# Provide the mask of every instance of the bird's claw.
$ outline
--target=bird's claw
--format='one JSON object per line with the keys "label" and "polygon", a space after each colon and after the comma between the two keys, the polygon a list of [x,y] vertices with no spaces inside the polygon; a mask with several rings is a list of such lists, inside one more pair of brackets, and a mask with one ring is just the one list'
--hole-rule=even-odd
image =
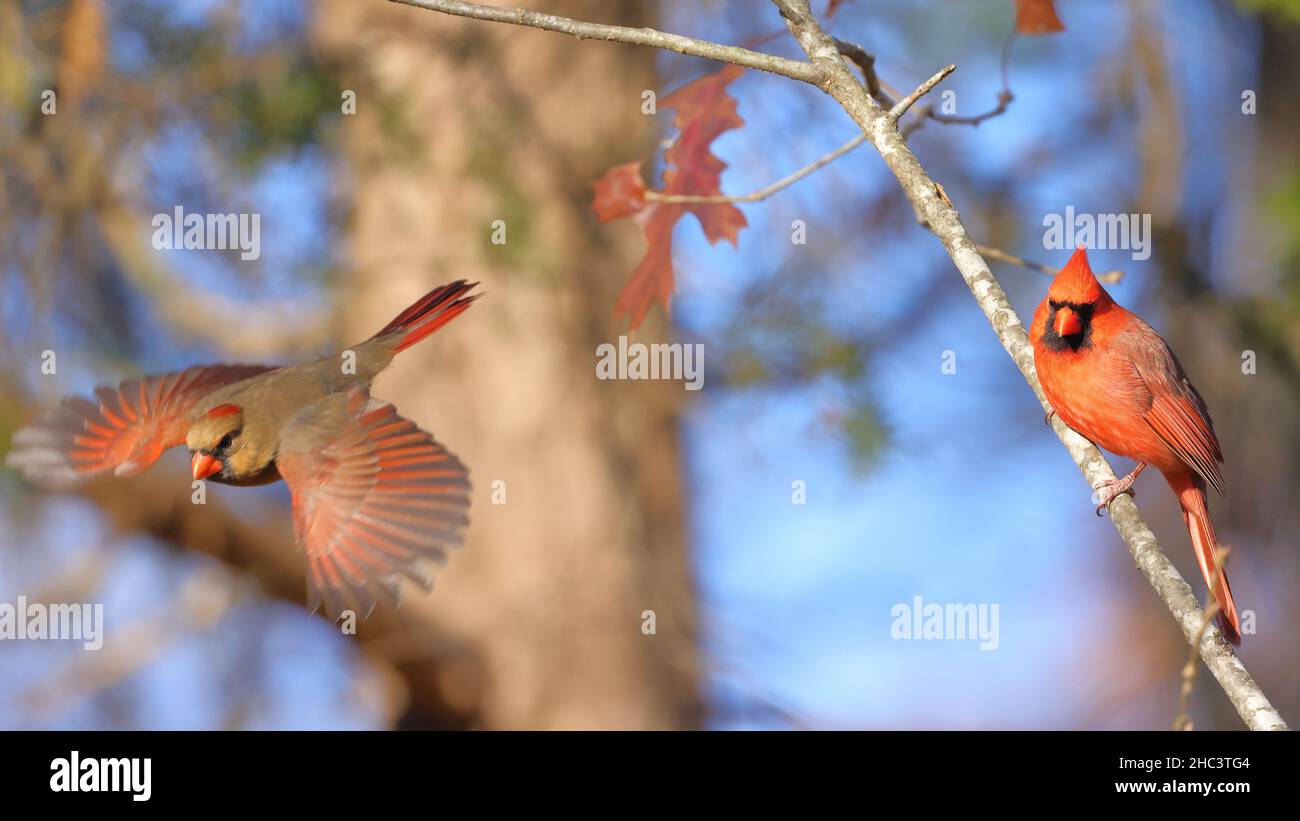
{"label": "bird's claw", "polygon": [[1120,495],[1127,494],[1132,498],[1136,499],[1136,493],[1132,486],[1134,477],[1127,477],[1123,479],[1108,480],[1096,491],[1101,502],[1097,506],[1095,512],[1098,517],[1102,516],[1104,511],[1108,509],[1110,503]]}
{"label": "bird's claw", "polygon": [[1044,417],[1044,424],[1051,427],[1053,417],[1056,416],[1056,412],[1053,410],[1049,410]]}

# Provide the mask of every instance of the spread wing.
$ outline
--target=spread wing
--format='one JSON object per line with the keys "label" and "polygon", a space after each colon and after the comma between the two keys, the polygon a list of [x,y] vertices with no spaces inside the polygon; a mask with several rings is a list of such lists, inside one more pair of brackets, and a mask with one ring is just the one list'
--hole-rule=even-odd
{"label": "spread wing", "polygon": [[307,555],[309,605],[314,612],[322,603],[333,618],[347,608],[365,617],[379,600],[394,606],[400,601],[398,579],[404,574],[429,589],[433,583],[427,560],[445,564],[448,552],[461,544],[470,501],[468,473],[459,461],[427,433],[396,413],[392,406],[374,401],[359,387],[344,395],[334,395],[305,409],[285,428],[277,458],[278,470],[291,489],[296,534]]}
{"label": "spread wing", "polygon": [[1154,330],[1142,323],[1142,340],[1128,347],[1128,355],[1150,395],[1150,405],[1144,416],[1146,422],[1163,442],[1191,469],[1222,495],[1225,489],[1221,468],[1223,456],[1205,401],[1190,382],[1173,352]]}
{"label": "spread wing", "polygon": [[68,396],[41,424],[17,431],[6,464],[21,471],[30,480],[43,484],[66,485],[111,471],[120,476],[134,476],[153,464],[165,449],[184,443],[189,424],[188,414],[195,405],[215,389],[273,369],[263,366],[197,366],[183,371],[128,380],[115,387],[101,386],[94,389],[94,399]]}

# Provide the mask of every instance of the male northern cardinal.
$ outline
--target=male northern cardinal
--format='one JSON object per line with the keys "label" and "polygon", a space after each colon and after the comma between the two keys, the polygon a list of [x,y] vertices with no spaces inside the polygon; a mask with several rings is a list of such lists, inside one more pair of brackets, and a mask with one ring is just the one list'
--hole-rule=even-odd
{"label": "male northern cardinal", "polygon": [[234,485],[258,485],[284,478],[291,491],[296,536],[308,558],[308,604],[314,612],[323,601],[331,616],[341,613],[340,603],[368,615],[377,599],[397,604],[401,573],[430,588],[432,579],[423,559],[445,562],[446,552],[462,543],[469,502],[468,472],[454,456],[389,405],[369,398],[368,386],[399,352],[425,338],[462,313],[479,295],[465,296],[476,285],[462,280],[437,288],[406,309],[369,340],[340,353],[293,367],[207,365],[95,388],[96,401],[77,397],[66,398],[42,425],[16,432],[7,463],[37,482],[65,484],[112,471],[118,476],[135,476],[155,462],[163,450],[184,443],[192,454],[192,477]]}
{"label": "male northern cardinal", "polygon": [[1115,303],[1091,272],[1084,247],[1079,247],[1056,277],[1034,315],[1030,333],[1038,378],[1055,413],[1070,427],[1105,450],[1138,461],[1136,468],[1122,479],[1112,480],[1099,491],[1098,514],[1117,496],[1130,490],[1137,476],[1150,464],[1160,470],[1177,496],[1203,576],[1219,604],[1218,623],[1229,642],[1240,644],[1239,618],[1226,575],[1220,571],[1218,584],[1213,582],[1218,544],[1206,503],[1205,488],[1207,483],[1223,494],[1222,453],[1204,400],[1191,384],[1168,344],[1142,319]]}

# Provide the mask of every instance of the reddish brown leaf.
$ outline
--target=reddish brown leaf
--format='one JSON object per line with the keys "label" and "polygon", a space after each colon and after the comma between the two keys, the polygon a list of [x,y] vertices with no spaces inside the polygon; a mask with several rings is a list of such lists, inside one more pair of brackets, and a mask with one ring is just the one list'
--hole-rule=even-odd
{"label": "reddish brown leaf", "polygon": [[641,162],[637,161],[612,167],[595,185],[595,195],[592,206],[600,222],[607,222],[612,220],[631,216],[644,208],[646,204],[645,197],[646,187],[641,174]]}
{"label": "reddish brown leaf", "polygon": [[664,205],[660,204],[651,210],[645,223],[647,252],[620,293],[614,309],[615,319],[627,314],[630,318],[630,329],[636,330],[656,300],[667,308],[675,284],[672,265],[672,234],[675,224],[682,213],[681,205]]}
{"label": "reddish brown leaf", "polygon": [[[748,225],[742,212],[730,203],[651,203],[647,209],[637,162],[613,168],[598,182],[593,207],[602,220],[637,214],[643,222],[648,250],[618,298],[614,316],[629,315],[632,330],[638,327],[656,300],[667,308],[675,284],[672,263],[672,232],[678,220],[686,213],[694,214],[711,244],[724,239],[736,246],[740,229]],[[720,176],[727,164],[711,153],[711,144],[720,134],[745,124],[737,112],[737,102],[726,89],[744,70],[733,65],[696,80],[659,101],[661,107],[674,109],[673,125],[681,132],[664,155],[663,195],[717,196],[721,194]]]}
{"label": "reddish brown leaf", "polygon": [[[727,164],[711,153],[711,143],[725,131],[742,127],[745,121],[737,114],[737,102],[727,91],[727,86],[741,74],[743,69],[730,64],[718,72],[689,84],[665,98],[660,105],[675,109],[674,124],[682,132],[665,156],[664,194],[721,195],[720,176]],[[683,206],[697,217],[710,243],[725,239],[737,245],[739,229],[748,226],[743,213],[731,203],[714,204],[690,204]]]}
{"label": "reddish brown leaf", "polygon": [[744,122],[737,112],[737,101],[727,92],[727,87],[744,72],[744,68],[729,64],[712,74],[696,79],[664,98],[660,103],[661,107],[673,109],[676,113],[673,119],[673,125],[684,131],[687,125],[699,121],[712,122],[718,124],[714,137],[726,130],[742,126]]}
{"label": "reddish brown leaf", "polygon": [[1018,33],[1028,35],[1037,35],[1064,31],[1065,29],[1054,7],[1054,0],[1016,0],[1016,17],[1015,28]]}

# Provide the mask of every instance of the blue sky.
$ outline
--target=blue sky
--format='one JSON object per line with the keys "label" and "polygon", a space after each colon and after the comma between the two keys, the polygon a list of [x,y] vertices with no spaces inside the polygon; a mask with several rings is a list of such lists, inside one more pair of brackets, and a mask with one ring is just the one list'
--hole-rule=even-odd
{"label": "blue sky", "polygon": [[[765,203],[742,206],[750,222],[737,249],[707,246],[693,220],[683,220],[675,236],[679,286],[673,314],[687,335],[709,347],[738,311],[742,288],[772,275],[779,263],[820,267],[819,316],[832,327],[854,329],[885,325],[938,275],[950,277],[939,304],[901,343],[873,353],[866,384],[891,440],[866,472],[856,467],[825,417],[852,397],[828,378],[795,389],[734,391],[711,385],[693,399],[683,426],[691,539],[701,592],[710,692],[723,702],[737,695],[780,707],[799,725],[822,727],[1069,727],[1089,725],[1111,690],[1083,670],[1097,654],[1108,654],[1110,670],[1141,669],[1146,648],[1126,639],[1122,617],[1147,591],[1110,522],[1093,516],[1087,486],[1042,419],[1041,410],[933,237],[904,216],[888,233],[853,221],[861,195],[895,185],[869,145]],[[1134,134],[1121,122],[1112,138],[1079,146],[1071,124],[1091,107],[1097,69],[1124,47],[1124,4],[1061,0],[1067,34],[1016,42],[1011,69],[1012,109],[977,129],[929,124],[912,145],[957,202],[984,196],[1004,176],[1015,178],[1015,251],[1054,266],[1068,255],[1041,248],[1041,217],[1071,204],[1079,211],[1110,212],[1129,207],[1138,175]],[[383,724],[379,713],[356,695],[357,653],[323,625],[277,603],[243,603],[225,617],[259,620],[265,631],[229,630],[166,650],[134,680],[122,698],[149,705],[150,727],[212,727],[227,707],[215,669],[231,657],[252,660],[274,698],[247,719],[252,726],[369,727]],[[921,25],[934,9],[904,2],[846,5],[836,33],[874,46],[884,78],[909,88],[949,61],[961,68],[942,88],[956,89],[960,114],[987,108],[999,90],[999,55],[1012,4],[939,2],[948,26]],[[733,166],[722,177],[727,192],[754,191],[853,136],[848,118],[814,91],[749,72],[732,87],[748,125],[719,139],[714,151]],[[225,572],[216,562],[141,540],[108,537],[84,546],[84,533],[104,534],[103,524],[87,505],[54,499],[34,531],[13,535],[0,554],[13,564],[0,575],[21,590],[39,584],[49,569],[23,565],[19,539],[37,539],[57,549],[108,547],[114,568],[104,595],[111,623],[128,624],[161,611],[160,595],[193,571]],[[274,162],[239,195],[262,214],[262,296],[301,295],[305,269],[319,267],[331,184],[328,157],[305,151]],[[1247,31],[1225,39],[1213,4],[1196,0],[1158,18],[1177,35],[1176,78],[1235,112],[1237,90],[1250,83]],[[890,638],[891,608],[917,596],[927,602],[997,604],[1000,614],[999,647],[983,652],[975,641],[900,641]],[[1227,170],[1235,153],[1249,151],[1249,129],[1225,113],[1189,134],[1190,150],[1202,159],[1187,180],[1187,209],[1215,212],[1216,233],[1232,228]],[[189,201],[197,142],[180,127],[164,133],[148,153],[149,183],[161,210]],[[1191,568],[1185,534],[1157,476],[1138,484],[1154,528],[1182,568]],[[1162,311],[1146,302],[1148,269],[1115,251],[1093,255],[1096,270],[1123,267],[1129,276],[1111,293],[1159,327]],[[743,32],[689,4],[666,14],[666,28],[733,41],[780,26],[773,13]],[[995,270],[1026,321],[1048,284],[1040,274],[997,266]],[[184,268],[199,285],[237,298],[248,285],[191,254]],[[206,359],[210,352],[183,347],[146,352],[141,369],[163,369]],[[58,663],[60,647],[8,647],[11,671]],[[1053,144],[1069,144],[1069,162],[1020,173],[1026,155]],[[1213,281],[1231,288],[1221,235],[1205,238]],[[252,4],[278,26],[302,25],[299,3]],[[57,716],[58,727],[112,725],[88,705]],[[1136,726],[1165,726],[1174,706],[1160,690]],[[1263,586],[1247,565],[1233,579],[1243,600]],[[808,248],[794,251],[788,242],[791,219],[809,223]],[[660,64],[679,83],[697,64],[667,54]],[[0,711],[13,693],[36,679],[20,675],[0,684]],[[785,726],[774,718],[723,718],[718,726]],[[232,646],[228,637],[261,632],[256,647]],[[73,385],[89,388],[95,368],[76,368]],[[28,726],[23,714],[0,712],[0,726]],[[956,374],[940,372],[943,351],[956,353]],[[790,501],[794,481],[805,483],[806,504]],[[7,319],[23,298],[12,293],[2,304]],[[1211,48],[1223,56],[1212,65],[1194,56]],[[967,208],[972,233],[991,231]],[[283,492],[271,491],[261,501],[283,505]],[[132,44],[115,43],[129,65]],[[1127,693],[1122,673],[1112,692]]]}
{"label": "blue sky", "polygon": [[[1141,663],[1142,645],[1124,641],[1123,597],[1150,595],[1143,584],[1115,584],[1133,564],[1110,522],[1093,516],[1089,489],[1042,418],[1041,410],[933,237],[910,223],[896,235],[865,238],[837,256],[826,310],[831,322],[883,323],[918,289],[927,266],[946,268],[952,284],[940,307],[908,339],[872,361],[869,389],[891,431],[891,447],[866,475],[855,470],[838,438],[819,422],[822,406],[837,399],[836,386],[823,382],[796,391],[705,391],[685,426],[695,544],[718,694],[749,694],[817,727],[1067,727],[1088,725],[1105,696],[1092,677],[1079,675],[1080,655],[1096,649]],[[1017,170],[1027,152],[1071,138],[1071,125],[1091,107],[1097,67],[1124,47],[1125,11],[1118,3],[1060,3],[1068,34],[1016,42],[1010,75],[1016,98],[1009,113],[976,129],[930,124],[912,140],[915,149],[957,201],[980,196],[980,184]],[[741,235],[740,251],[706,245],[695,225],[684,222],[676,236],[682,292],[674,306],[682,323],[706,341],[736,309],[735,297],[747,277],[766,275],[776,256],[789,253],[788,220],[804,216],[815,244],[817,225],[853,205],[842,198],[845,184],[869,190],[894,184],[879,158],[865,147],[765,204],[743,207],[752,227]],[[722,179],[725,192],[752,191],[830,150],[853,134],[848,119],[823,99],[805,103],[822,116],[807,116],[800,107],[815,93],[751,73],[733,86],[747,126],[718,140],[715,152],[733,165]],[[939,4],[960,21],[946,35],[929,26],[907,26],[906,59],[898,29],[871,23],[849,3],[840,34],[878,45],[878,67],[885,79],[910,87],[949,60],[961,68],[943,88],[955,88],[960,114],[989,107],[999,86],[1000,37],[955,39],[951,31],[978,31],[1011,14],[983,4]],[[1016,181],[1021,241],[1006,249],[1055,266],[1069,253],[1043,250],[1041,219],[1047,212],[1127,210],[1136,192],[1138,155],[1131,133],[1121,128],[1115,139],[1072,150],[1070,161]],[[998,650],[982,652],[975,641],[899,641],[890,638],[891,606],[919,595],[927,602],[999,604],[1001,635]],[[1216,72],[1188,59],[1174,69],[1236,114],[1238,89],[1247,81],[1242,50],[1223,46],[1222,20],[1201,3],[1184,3],[1159,23],[1174,26],[1188,51],[1212,42],[1229,56]],[[1223,194],[1224,169],[1203,152],[1243,130],[1226,114],[1190,134],[1191,149],[1208,158],[1188,181],[1190,207],[1204,207]],[[1184,569],[1187,537],[1157,475],[1139,483],[1154,528]],[[1092,253],[1094,269],[1123,268],[1129,277],[1111,291],[1159,326],[1161,311],[1145,303],[1147,267],[1120,251]],[[1000,266],[994,268],[1026,322],[1048,286],[1045,276]],[[974,190],[942,175],[955,156],[969,172]],[[1157,700],[1144,720],[1163,727],[1174,707]],[[793,480],[807,482],[807,504],[791,503]],[[939,372],[944,350],[957,354],[956,374]],[[967,208],[968,228],[978,236],[985,229]]]}

